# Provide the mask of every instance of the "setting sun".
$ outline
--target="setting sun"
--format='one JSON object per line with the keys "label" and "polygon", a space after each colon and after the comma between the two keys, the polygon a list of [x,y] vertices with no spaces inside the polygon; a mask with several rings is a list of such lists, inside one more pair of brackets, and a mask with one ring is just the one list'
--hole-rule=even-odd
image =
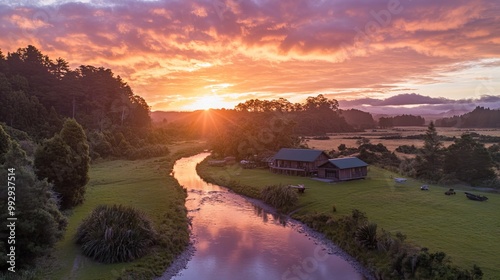
{"label": "setting sun", "polygon": [[202,96],[198,98],[193,102],[192,103],[187,105],[182,108],[184,110],[192,111],[197,110],[207,110],[211,109],[230,108],[237,104],[235,104],[225,101],[221,96],[213,95],[210,95],[206,96]]}

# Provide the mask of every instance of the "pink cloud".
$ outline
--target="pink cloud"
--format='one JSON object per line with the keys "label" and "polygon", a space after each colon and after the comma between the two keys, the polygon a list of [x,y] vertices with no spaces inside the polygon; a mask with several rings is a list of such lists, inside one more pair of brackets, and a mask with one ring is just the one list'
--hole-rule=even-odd
{"label": "pink cloud", "polygon": [[[334,95],[349,92],[368,92],[388,94],[410,79],[423,83],[435,83],[443,78],[442,73],[464,69],[467,63],[500,57],[500,4],[495,0],[421,1],[397,0],[372,1],[350,0],[320,1],[294,0],[287,1],[269,0],[250,1],[236,0],[139,1],[128,0],[100,4],[70,3],[49,6],[19,5],[14,6],[0,5],[0,49],[5,53],[31,43],[53,58],[63,57],[76,66],[86,64],[109,67],[129,82],[137,94],[144,96],[150,102],[159,104],[165,100],[158,96],[178,95],[193,96],[204,94],[207,86],[214,84],[231,83],[232,87],[220,90],[220,94],[242,94],[254,92],[262,96],[284,95],[295,96],[308,96],[317,91]],[[495,70],[499,65],[491,65]]]}

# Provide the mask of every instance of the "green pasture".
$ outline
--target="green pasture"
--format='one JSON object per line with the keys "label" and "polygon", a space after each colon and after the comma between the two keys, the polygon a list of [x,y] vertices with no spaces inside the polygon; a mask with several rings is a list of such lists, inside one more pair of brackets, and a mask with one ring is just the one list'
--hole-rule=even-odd
{"label": "green pasture", "polygon": [[90,180],[88,184],[84,203],[72,210],[68,218],[69,223],[63,239],[58,243],[52,256],[41,270],[41,279],[117,279],[123,270],[127,269],[137,271],[164,271],[168,265],[175,257],[169,250],[158,250],[145,257],[130,263],[110,264],[101,264],[93,261],[81,255],[78,247],[73,240],[77,228],[83,219],[97,206],[101,204],[121,204],[134,207],[143,211],[153,220],[157,228],[161,228],[166,234],[179,235],[179,247],[188,242],[186,212],[182,211],[185,199],[184,192],[177,182],[170,174],[174,161],[182,156],[191,155],[202,150],[200,143],[181,143],[171,148],[171,156],[160,158],[133,161],[123,160],[108,161],[92,164],[90,171]]}
{"label": "green pasture", "polygon": [[[500,261],[498,255],[500,251],[500,195],[495,193],[484,193],[467,189],[456,189],[456,195],[450,196],[443,195],[449,188],[430,184],[430,191],[421,191],[420,186],[424,183],[410,179],[405,183],[396,183],[393,178],[400,176],[386,170],[372,166],[369,167],[369,175],[367,179],[338,183],[328,183],[317,181],[311,178],[281,175],[274,174],[266,170],[258,169],[243,169],[235,167],[209,167],[203,164],[202,168],[214,177],[218,177],[235,180],[243,186],[250,186],[259,189],[272,184],[306,184],[306,192],[300,195],[299,207],[295,214],[303,214],[317,212],[333,213],[332,209],[335,205],[337,216],[350,214],[353,209],[358,209],[366,213],[370,221],[377,223],[380,227],[392,232],[399,231],[407,235],[409,241],[420,247],[427,247],[431,251],[442,251],[451,257],[453,263],[464,268],[471,268],[474,263],[480,266],[484,273],[484,279],[500,279]],[[488,196],[489,200],[485,202],[472,201],[466,198],[464,190]]]}

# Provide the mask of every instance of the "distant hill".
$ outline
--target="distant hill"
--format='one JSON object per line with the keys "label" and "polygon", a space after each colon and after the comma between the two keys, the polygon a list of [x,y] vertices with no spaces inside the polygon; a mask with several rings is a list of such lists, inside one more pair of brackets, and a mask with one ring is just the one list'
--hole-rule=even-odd
{"label": "distant hill", "polygon": [[427,122],[434,121],[434,122],[439,119],[448,118],[455,116],[463,115],[467,113],[471,112],[471,110],[466,108],[461,108],[463,109],[456,109],[448,110],[448,111],[437,114],[428,114],[422,115],[420,116],[424,117]]}
{"label": "distant hill", "polygon": [[443,118],[436,120],[436,126],[447,127],[472,128],[496,128],[500,127],[500,109],[491,109],[477,106],[472,112],[461,115],[456,115],[452,117],[447,118]]}

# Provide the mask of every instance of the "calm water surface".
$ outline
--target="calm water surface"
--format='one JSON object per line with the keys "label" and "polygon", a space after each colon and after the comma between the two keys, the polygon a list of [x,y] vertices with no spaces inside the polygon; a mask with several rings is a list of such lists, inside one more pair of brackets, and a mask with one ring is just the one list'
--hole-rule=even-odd
{"label": "calm water surface", "polygon": [[195,168],[197,164],[210,154],[204,153],[195,156],[178,160],[174,167],[174,176],[188,191],[186,206],[192,219],[193,230],[196,252],[185,268],[172,278],[176,280],[185,279],[223,280],[270,279],[280,279],[299,280],[312,279],[316,280],[325,279],[344,279],[348,280],[365,279],[351,264],[328,251],[327,247],[303,232],[301,226],[272,214],[253,204],[244,198],[230,192],[226,189],[219,186],[205,183],[197,174]]}

